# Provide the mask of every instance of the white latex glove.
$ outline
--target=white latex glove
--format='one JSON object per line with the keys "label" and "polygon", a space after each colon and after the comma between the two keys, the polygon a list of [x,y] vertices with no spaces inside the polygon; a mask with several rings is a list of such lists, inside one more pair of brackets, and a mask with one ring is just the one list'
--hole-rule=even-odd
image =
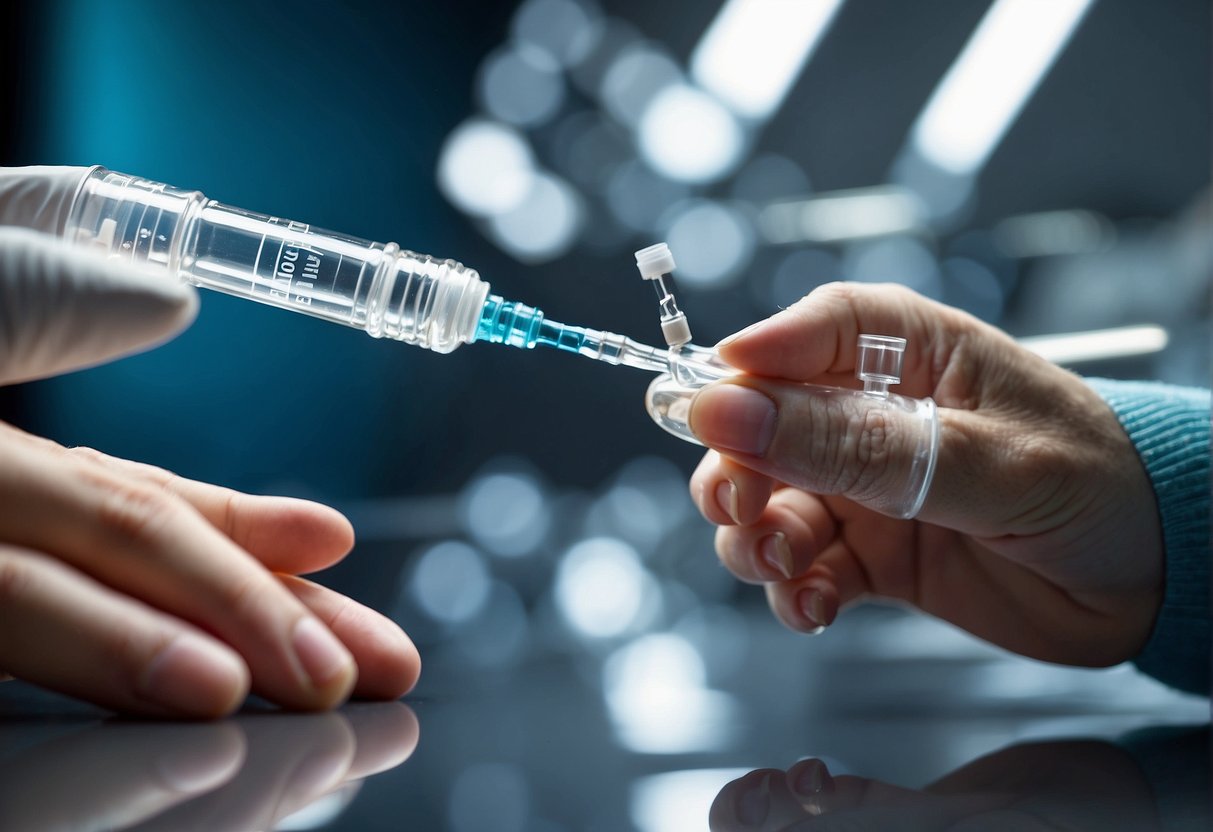
{"label": "white latex glove", "polygon": [[161,343],[185,328],[194,319],[198,303],[195,288],[151,267],[115,261],[69,245],[59,238],[77,189],[89,169],[81,167],[0,168],[0,384],[26,381],[97,364]]}

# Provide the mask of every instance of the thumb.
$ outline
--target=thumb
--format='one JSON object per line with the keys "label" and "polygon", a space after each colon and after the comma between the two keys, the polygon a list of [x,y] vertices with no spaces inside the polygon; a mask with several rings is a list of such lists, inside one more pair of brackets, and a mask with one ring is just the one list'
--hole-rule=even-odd
{"label": "thumb", "polygon": [[165,272],[107,259],[30,230],[0,227],[0,384],[26,381],[97,364],[161,343],[187,326],[197,312],[196,290]]}
{"label": "thumb", "polygon": [[859,391],[749,376],[738,376],[704,387],[691,402],[688,425],[702,443],[775,480],[821,495],[841,495],[883,514],[903,518],[917,515],[930,485],[939,443],[938,417],[934,402],[892,395],[882,398]]}

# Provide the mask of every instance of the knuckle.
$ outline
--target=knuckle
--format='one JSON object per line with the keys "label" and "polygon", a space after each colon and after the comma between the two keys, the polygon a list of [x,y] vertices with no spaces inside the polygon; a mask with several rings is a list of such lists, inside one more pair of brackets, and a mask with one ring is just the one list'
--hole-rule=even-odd
{"label": "knuckle", "polygon": [[17,556],[9,550],[0,549],[0,606],[6,606],[14,599],[22,597],[26,592],[34,575],[25,560]]}
{"label": "knuckle", "polygon": [[138,543],[146,543],[156,539],[181,515],[181,506],[175,498],[164,492],[148,486],[118,482],[111,482],[106,485],[98,511],[98,520],[105,531],[121,540]]}
{"label": "knuckle", "polygon": [[275,590],[276,586],[269,578],[269,574],[250,570],[221,585],[218,602],[238,620],[247,620],[254,617],[264,616],[266,612],[274,607]]}
{"label": "knuckle", "polygon": [[105,454],[91,447],[79,446],[66,449],[67,454],[72,458],[92,464],[106,464],[110,458]]}

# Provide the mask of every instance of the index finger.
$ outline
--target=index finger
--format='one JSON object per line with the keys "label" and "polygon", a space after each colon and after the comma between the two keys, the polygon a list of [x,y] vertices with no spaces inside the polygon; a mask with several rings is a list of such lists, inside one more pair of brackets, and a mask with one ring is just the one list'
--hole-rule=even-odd
{"label": "index finger", "polygon": [[960,311],[929,300],[901,286],[840,283],[831,283],[820,287],[786,309],[718,344],[720,356],[733,366],[751,374],[795,381],[818,382],[829,375],[836,384],[853,376],[857,353],[857,339],[860,334],[893,335],[907,339],[899,393],[912,396],[932,395],[954,349],[966,334],[979,331],[980,322]]}
{"label": "index finger", "polygon": [[293,574],[305,574],[323,569],[342,559],[353,547],[354,533],[348,520],[339,512],[325,505],[298,498],[252,495],[224,487],[188,479],[152,465],[115,458],[89,448],[80,447],[68,450],[71,455],[112,472],[133,477],[168,491],[185,500],[213,526],[272,571]]}

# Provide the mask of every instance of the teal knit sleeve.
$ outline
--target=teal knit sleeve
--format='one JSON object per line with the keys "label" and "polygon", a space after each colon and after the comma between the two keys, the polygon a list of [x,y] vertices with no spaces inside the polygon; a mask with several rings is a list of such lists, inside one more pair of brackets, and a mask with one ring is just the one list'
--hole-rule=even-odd
{"label": "teal knit sleeve", "polygon": [[1088,384],[1112,407],[1144,464],[1156,496],[1163,534],[1166,564],[1164,600],[1149,641],[1133,661],[1140,670],[1175,688],[1208,695],[1210,691],[1210,665],[1213,654],[1210,612],[1210,567],[1211,561],[1210,516],[1210,391],[1154,383],[1087,379]]}

